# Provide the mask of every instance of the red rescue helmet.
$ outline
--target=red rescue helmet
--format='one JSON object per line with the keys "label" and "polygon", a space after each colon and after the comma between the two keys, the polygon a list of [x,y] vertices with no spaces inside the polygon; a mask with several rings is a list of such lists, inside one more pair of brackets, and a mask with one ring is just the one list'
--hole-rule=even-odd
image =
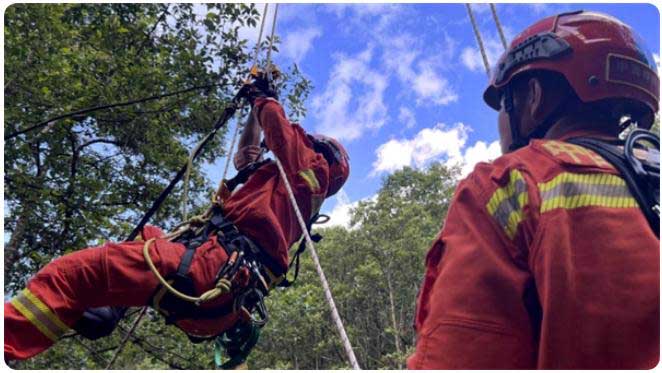
{"label": "red rescue helmet", "polygon": [[327,198],[337,193],[344,184],[348,178],[350,169],[349,164],[349,157],[344,147],[335,139],[327,136],[317,134],[309,135],[308,136],[313,143],[315,151],[323,154],[329,165],[329,184],[327,192]]}
{"label": "red rescue helmet", "polygon": [[490,83],[483,95],[485,102],[495,110],[499,110],[502,90],[518,75],[528,71],[545,70],[562,74],[582,102],[587,103],[608,99],[620,99],[638,122],[640,127],[649,128],[659,107],[659,78],[654,60],[632,28],[615,18],[601,13],[577,11],[546,18],[532,25],[515,38],[499,60],[491,74]]}

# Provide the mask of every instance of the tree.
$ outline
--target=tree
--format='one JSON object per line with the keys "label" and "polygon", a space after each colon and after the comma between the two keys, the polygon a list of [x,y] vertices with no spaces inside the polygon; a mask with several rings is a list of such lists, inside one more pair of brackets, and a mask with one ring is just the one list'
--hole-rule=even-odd
{"label": "tree", "polygon": [[[209,130],[239,86],[250,67],[253,46],[239,36],[240,27],[258,27],[260,14],[253,4],[16,4],[7,8],[5,15],[5,99],[5,235],[10,238],[5,247],[5,294],[10,295],[22,288],[29,277],[54,257],[108,240],[122,240],[186,159],[189,151]],[[174,364],[184,367],[211,367],[176,358],[170,352],[177,351],[188,359],[208,347],[191,345],[181,333],[165,325],[154,313],[152,322],[145,322],[136,334],[143,338],[127,348],[126,357],[116,367],[166,368]],[[47,353],[16,366],[24,368],[103,368],[119,338],[116,332],[112,337],[94,344],[75,338],[69,338]],[[224,129],[201,155],[192,172],[189,211],[205,207],[220,175],[208,180],[201,171],[200,164],[213,162],[226,153],[221,145],[227,133]],[[296,66],[286,69],[283,91],[288,112],[295,118],[304,115],[303,103],[310,89],[310,83]],[[167,229],[177,222],[182,190],[180,186],[166,202],[152,222]],[[22,132],[38,123],[46,125],[32,131]],[[175,346],[167,353],[157,349]],[[266,49],[269,45],[265,41],[259,48]],[[278,38],[272,47],[277,50]]]}
{"label": "tree", "polygon": [[[65,118],[37,130],[8,139],[5,145],[5,231],[11,238],[5,249],[6,290],[15,291],[21,288],[28,276],[56,256],[93,244],[124,237],[187,157],[189,149],[208,131],[234,93],[249,67],[250,51],[246,40],[239,39],[238,30],[243,25],[256,27],[259,14],[253,5],[233,4],[207,4],[206,17],[199,17],[193,4],[16,4],[7,9],[5,20],[5,134],[11,134],[53,117],[79,109],[161,95],[167,97]],[[201,174],[199,164],[213,161],[226,154],[217,138],[202,154],[193,174],[191,208],[205,204],[213,184]],[[286,83],[303,96],[290,100],[290,110],[299,116],[310,84],[294,66]],[[164,205],[153,221],[166,227],[175,222],[181,188]]]}
{"label": "tree", "polygon": [[[422,278],[425,254],[439,230],[447,211],[459,171],[435,163],[426,170],[403,169],[387,177],[375,199],[360,203],[352,213],[352,229],[337,227],[320,230],[324,238],[317,246],[320,258],[346,329],[362,369],[396,369],[404,367],[405,358],[412,352],[414,344],[413,317],[417,290]],[[307,255],[303,254],[300,275],[297,284],[285,291],[277,291],[268,299],[271,318],[250,361],[256,369],[350,369],[324,299],[312,262]]]}

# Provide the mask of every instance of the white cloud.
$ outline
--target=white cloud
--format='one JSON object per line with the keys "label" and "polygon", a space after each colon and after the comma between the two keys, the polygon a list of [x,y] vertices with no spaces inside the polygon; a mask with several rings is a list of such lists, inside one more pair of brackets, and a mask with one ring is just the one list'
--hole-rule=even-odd
{"label": "white cloud", "polygon": [[381,41],[384,48],[383,57],[385,66],[398,77],[404,87],[410,87],[415,95],[417,104],[432,103],[439,105],[445,105],[457,101],[458,97],[446,78],[439,74],[438,58],[430,58],[416,62],[423,53],[424,49],[411,34],[403,33],[398,36]]}
{"label": "white cloud", "polygon": [[658,70],[658,74],[661,75],[662,75],[662,69],[660,55],[655,53],[653,53],[653,58]]}
{"label": "white cloud", "polygon": [[[387,109],[384,103],[384,92],[388,83],[383,75],[369,66],[372,59],[372,49],[369,48],[355,56],[349,57],[343,54],[337,55],[337,62],[333,68],[329,80],[326,85],[324,92],[312,98],[311,102],[312,114],[318,124],[316,128],[317,131],[343,140],[352,140],[361,136],[363,132],[369,129],[377,129],[383,126],[387,118]],[[356,91],[363,92],[356,97]]]}
{"label": "white cloud", "polygon": [[380,3],[369,3],[365,4],[328,4],[322,8],[326,11],[333,14],[345,24],[351,24],[366,27],[369,23],[369,27],[376,33],[383,33],[390,25],[394,18],[401,14],[403,8],[400,4]]}
{"label": "white cloud", "polygon": [[287,33],[283,39],[281,50],[285,56],[291,58],[294,62],[299,63],[305,56],[312,46],[314,40],[322,35],[321,30],[316,27],[310,27],[301,29],[293,30]]}
{"label": "white cloud", "polygon": [[421,168],[433,161],[443,161],[448,165],[459,165],[463,176],[469,173],[477,162],[497,158],[500,154],[499,142],[494,142],[488,145],[484,142],[479,141],[469,148],[464,149],[466,144],[470,128],[462,123],[457,123],[451,126],[440,123],[433,127],[423,129],[411,139],[392,139],[378,147],[376,151],[377,158],[373,165],[372,176],[384,172],[392,172],[407,166]]}
{"label": "white cloud", "polygon": [[413,80],[413,88],[417,95],[417,103],[419,104],[428,101],[434,102],[435,104],[444,105],[457,101],[458,96],[449,85],[448,81],[436,73],[430,65],[425,64],[421,64],[419,72]]}
{"label": "white cloud", "polygon": [[543,3],[534,3],[530,4],[526,4],[529,6],[533,9],[534,13],[538,15],[549,12],[550,10],[549,4]]}
{"label": "white cloud", "polygon": [[490,12],[490,8],[489,4],[483,3],[474,3],[470,5],[472,10],[475,14],[481,14]]}
{"label": "white cloud", "polygon": [[461,54],[461,60],[464,66],[468,68],[471,72],[472,71],[484,70],[484,64],[481,57],[480,53],[477,49],[468,47],[464,48]]}
{"label": "white cloud", "polygon": [[376,151],[377,159],[373,164],[373,175],[382,172],[392,172],[405,166],[421,167],[430,161],[442,157],[446,157],[449,159],[457,159],[461,158],[461,149],[466,142],[468,135],[469,128],[460,122],[451,127],[447,127],[444,123],[440,123],[432,128],[424,128],[413,139],[393,139],[379,146]]}
{"label": "white cloud", "polygon": [[[477,47],[467,47],[463,49],[460,57],[463,65],[471,71],[484,71],[484,65],[480,51]],[[501,41],[496,37],[488,36],[482,39],[490,68],[496,64],[499,58],[504,51]],[[504,31],[506,35],[507,40],[510,40],[508,33]]]}
{"label": "white cloud", "polygon": [[350,223],[352,215],[352,210],[358,206],[361,201],[377,201],[377,194],[352,202],[350,200],[343,188],[336,195],[336,203],[333,208],[328,214],[330,218],[329,222],[323,226],[325,227],[338,226],[348,229],[355,229],[360,227],[358,224],[353,227],[350,227]]}
{"label": "white cloud", "polygon": [[464,176],[468,175],[473,169],[476,164],[480,162],[492,160],[498,158],[501,154],[501,150],[499,142],[495,141],[488,145],[482,141],[477,141],[474,145],[466,149],[463,158],[463,163],[461,166],[461,175]]}
{"label": "white cloud", "polygon": [[349,228],[350,224],[351,216],[351,212],[352,208],[355,208],[358,202],[351,203],[347,194],[342,188],[336,195],[336,203],[333,209],[328,215],[330,216],[330,221],[324,226],[340,226],[345,228]]}
{"label": "white cloud", "polygon": [[398,120],[402,125],[403,123],[406,128],[411,128],[415,126],[416,122],[416,120],[413,111],[408,108],[404,107],[400,107],[399,110]]}

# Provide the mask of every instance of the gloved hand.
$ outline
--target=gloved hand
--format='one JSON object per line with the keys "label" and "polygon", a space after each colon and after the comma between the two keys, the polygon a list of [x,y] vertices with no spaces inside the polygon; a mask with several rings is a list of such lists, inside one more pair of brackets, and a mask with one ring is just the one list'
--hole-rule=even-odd
{"label": "gloved hand", "polygon": [[270,97],[274,98],[278,101],[278,95],[274,87],[269,82],[265,77],[262,76],[254,78],[253,82],[244,84],[240,91],[239,95],[247,99],[253,107],[255,100],[259,97]]}

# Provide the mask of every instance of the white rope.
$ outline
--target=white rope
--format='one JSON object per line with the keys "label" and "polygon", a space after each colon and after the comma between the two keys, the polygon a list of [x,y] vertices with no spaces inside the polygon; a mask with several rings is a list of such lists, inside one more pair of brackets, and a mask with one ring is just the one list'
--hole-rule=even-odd
{"label": "white rope", "polygon": [[[226,179],[230,163],[231,163],[234,150],[240,127],[242,127],[241,120],[238,120],[236,124],[230,147],[228,151],[223,173],[220,183],[222,184],[225,179]],[[253,62],[252,67],[257,65],[258,61],[259,53],[261,49],[261,45],[264,27],[267,16],[268,9],[269,3],[265,3],[263,8],[261,24],[260,27],[257,41],[255,45],[255,50],[253,58]],[[250,76],[250,72],[246,79],[247,81]],[[241,115],[241,110],[239,110],[239,115]]]}
{"label": "white rope", "polygon": [[491,3],[490,2],[490,7],[493,18],[495,22],[498,33],[504,50],[508,50],[507,42],[500,22],[497,14],[495,4]]}
{"label": "white rope", "polygon": [[309,234],[304,221],[285,171],[279,159],[274,155],[278,169],[283,180],[291,203],[296,215],[305,239],[306,246],[311,254],[317,272],[323,287],[324,294],[331,310],[332,318],[339,333],[346,354],[353,369],[357,370],[361,369],[357,361],[352,347],[338,312],[329,286],[315,249],[313,242]]}
{"label": "white rope", "polygon": [[[122,340],[115,351],[111,359],[105,368],[108,371],[112,366],[129,339],[148,310],[148,306],[143,306],[139,314]],[[185,176],[185,182],[182,206],[182,215],[184,216],[184,220],[187,220],[187,214],[186,209],[189,179],[192,166],[192,159],[193,155],[205,140],[207,137],[206,135],[196,146],[190,154],[187,163],[187,168]],[[259,55],[261,40],[265,23],[266,15],[268,8],[268,3],[265,3],[263,10],[263,15],[259,32],[258,40],[255,49],[254,60],[253,67],[257,64]],[[226,163],[223,179],[225,179],[229,161],[232,157],[232,153],[237,134],[238,133],[239,123],[237,123],[230,150]],[[241,116],[242,107],[240,107],[238,111]]]}
{"label": "white rope", "polygon": [[470,3],[465,3],[467,10],[477,42],[478,43],[484,66],[489,79],[490,71],[490,67],[486,53],[485,48],[483,44],[482,38],[472,11]]}
{"label": "white rope", "polygon": [[266,68],[270,73],[271,69],[271,55],[273,43],[274,42],[275,32],[276,22],[279,4],[277,3],[276,2],[272,24],[271,37],[270,35],[269,47],[267,51],[267,55]]}
{"label": "white rope", "polygon": [[[307,248],[311,254],[317,272],[321,281],[325,297],[331,311],[333,321],[340,335],[340,338],[351,366],[356,370],[361,370],[357,360],[334,301],[327,279],[322,268],[311,238],[307,229],[307,226],[303,218],[286,173],[280,161],[274,153],[274,157],[282,179],[288,193],[288,196],[296,215],[301,229],[303,233]],[[271,53],[275,36],[275,29],[277,20],[278,4],[276,4],[273,17],[271,35],[267,55],[266,68],[269,74],[271,73]]]}

